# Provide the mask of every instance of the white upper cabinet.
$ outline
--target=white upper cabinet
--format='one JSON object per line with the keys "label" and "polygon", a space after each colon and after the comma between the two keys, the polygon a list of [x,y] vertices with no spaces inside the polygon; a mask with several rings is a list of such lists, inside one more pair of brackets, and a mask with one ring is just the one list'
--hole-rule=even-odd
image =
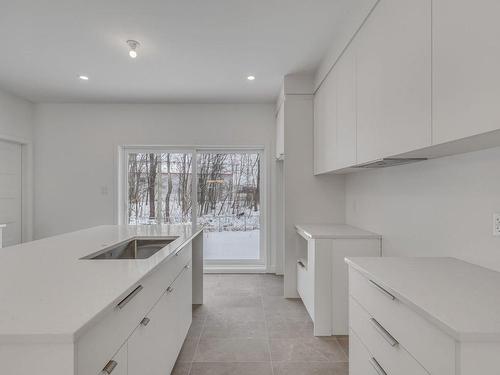
{"label": "white upper cabinet", "polygon": [[325,173],[336,169],[337,117],[337,86],[335,69],[327,76],[314,97],[314,170],[315,174]]}
{"label": "white upper cabinet", "polygon": [[279,110],[276,116],[276,158],[280,160],[284,158],[284,141],[285,131],[284,126],[285,128],[284,120],[285,122],[284,115],[284,107],[285,105],[283,101],[280,106]]}
{"label": "white upper cabinet", "polygon": [[377,5],[356,37],[357,65],[357,164],[426,147],[431,145],[431,0],[382,0]]}
{"label": "white upper cabinet", "polygon": [[355,48],[352,43],[338,61],[335,68],[337,76],[337,82],[338,86],[337,93],[337,136],[336,159],[336,169],[348,167],[356,164],[356,103],[356,67]]}
{"label": "white upper cabinet", "polygon": [[500,0],[433,0],[433,143],[437,144],[499,129],[500,125],[500,76],[499,72],[500,62],[500,24],[498,18],[500,14]]}

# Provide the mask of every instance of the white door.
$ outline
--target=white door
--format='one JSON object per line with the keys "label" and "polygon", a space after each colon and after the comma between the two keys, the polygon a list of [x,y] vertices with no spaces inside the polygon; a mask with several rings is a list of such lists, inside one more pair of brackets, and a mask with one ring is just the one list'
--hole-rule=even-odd
{"label": "white door", "polygon": [[19,144],[0,140],[0,224],[7,224],[3,231],[3,246],[10,246],[20,243],[22,239],[22,167],[22,146]]}

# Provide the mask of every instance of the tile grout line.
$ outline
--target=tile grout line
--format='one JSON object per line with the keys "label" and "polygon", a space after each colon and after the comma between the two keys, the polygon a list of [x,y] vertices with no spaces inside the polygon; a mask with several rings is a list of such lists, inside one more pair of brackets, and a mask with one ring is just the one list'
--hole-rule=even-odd
{"label": "tile grout line", "polygon": [[[193,364],[197,353],[198,351],[198,347],[202,337],[205,330],[206,322],[208,318],[208,314],[205,316],[204,316],[202,325],[199,337],[198,337],[194,352],[193,357],[190,362],[189,366],[188,375],[190,375],[192,371]],[[219,282],[217,281],[215,288],[216,287],[217,287]]]}
{"label": "tile grout line", "polygon": [[188,375],[192,374],[191,373],[194,361],[195,358],[198,351],[198,347],[205,329],[206,320],[208,319],[208,316],[205,316],[203,320],[201,331],[199,336],[197,340],[194,352],[193,357],[190,363],[189,368]]}
{"label": "tile grout line", "polygon": [[271,374],[274,375],[274,369],[272,357],[271,353],[270,340],[269,330],[267,320],[266,313],[265,313],[263,297],[262,292],[261,293],[260,298],[263,312],[265,329],[266,335],[266,341],[268,350],[270,367],[271,367]]}

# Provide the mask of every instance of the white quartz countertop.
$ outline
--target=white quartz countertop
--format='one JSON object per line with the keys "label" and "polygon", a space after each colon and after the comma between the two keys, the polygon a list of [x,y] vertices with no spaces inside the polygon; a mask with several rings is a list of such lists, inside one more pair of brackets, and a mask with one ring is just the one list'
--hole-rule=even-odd
{"label": "white quartz countertop", "polygon": [[459,341],[500,341],[500,273],[453,258],[387,258],[346,258],[346,262],[351,266],[386,289],[401,301]]}
{"label": "white quartz countertop", "polygon": [[306,239],[381,239],[380,235],[348,225],[342,224],[297,224],[295,227],[299,234]]}
{"label": "white quartz countertop", "polygon": [[[113,306],[143,278],[199,233],[201,229],[193,231],[191,225],[135,226],[124,226],[111,225],[92,228],[0,249],[0,343],[31,342],[73,342],[93,320]],[[158,237],[179,237],[164,248],[147,259],[94,260],[80,259],[100,250],[133,238],[155,238]]]}

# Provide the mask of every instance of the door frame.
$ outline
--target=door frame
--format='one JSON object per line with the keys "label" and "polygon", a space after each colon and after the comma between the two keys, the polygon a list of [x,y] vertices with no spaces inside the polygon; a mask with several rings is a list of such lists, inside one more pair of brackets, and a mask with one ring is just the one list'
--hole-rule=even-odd
{"label": "door frame", "polygon": [[[120,145],[118,149],[117,188],[117,198],[115,212],[115,220],[118,224],[127,225],[128,200],[127,195],[127,158],[129,153],[146,152],[166,152],[193,153],[192,175],[197,177],[197,153],[224,152],[228,153],[249,152],[260,153],[261,182],[260,187],[260,234],[259,243],[260,259],[256,262],[252,260],[224,260],[218,261],[204,260],[204,273],[266,273],[271,263],[269,238],[270,214],[268,200],[269,182],[268,153],[264,145],[225,146],[187,145]],[[192,202],[197,202],[197,178],[193,178],[192,189]],[[192,213],[192,224],[196,223],[197,210],[193,206]]]}
{"label": "door frame", "polygon": [[34,198],[33,171],[34,173],[33,146],[32,141],[24,138],[2,134],[0,134],[0,141],[15,143],[21,146],[21,226],[21,242],[33,241],[33,223],[34,217],[33,212]]}

